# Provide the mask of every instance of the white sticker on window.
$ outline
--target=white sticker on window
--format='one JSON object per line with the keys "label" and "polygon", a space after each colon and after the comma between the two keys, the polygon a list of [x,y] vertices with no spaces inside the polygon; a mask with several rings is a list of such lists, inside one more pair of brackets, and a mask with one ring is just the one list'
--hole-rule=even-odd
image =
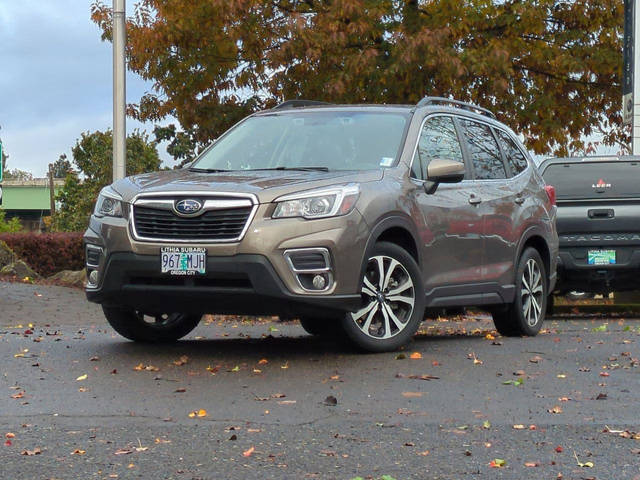
{"label": "white sticker on window", "polygon": [[380,162],[380,166],[387,167],[391,166],[393,164],[394,158],[392,157],[382,157],[381,161]]}

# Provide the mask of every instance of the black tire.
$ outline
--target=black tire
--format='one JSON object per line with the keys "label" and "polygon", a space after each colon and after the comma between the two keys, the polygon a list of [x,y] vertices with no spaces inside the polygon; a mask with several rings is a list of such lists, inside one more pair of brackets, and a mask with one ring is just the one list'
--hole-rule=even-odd
{"label": "black tire", "polygon": [[[417,263],[409,253],[397,245],[386,242],[377,242],[366,261],[364,276],[361,281],[363,307],[359,311],[344,315],[341,319],[342,329],[352,344],[365,351],[374,352],[392,351],[409,342],[417,330],[424,317],[425,307],[425,299],[422,275]],[[382,261],[381,268],[378,259]],[[363,312],[359,317],[354,316]]]}
{"label": "black tire", "polygon": [[128,339],[138,342],[160,343],[176,341],[191,332],[199,323],[202,315],[181,313],[176,313],[156,315],[145,315],[133,309],[119,307],[103,306],[103,312],[108,322],[119,334]]}
{"label": "black tire", "polygon": [[[492,314],[495,327],[502,336],[535,336],[541,329],[544,319],[548,297],[547,275],[544,263],[538,251],[529,247],[522,254],[517,266],[515,296],[513,303],[501,308],[493,309]],[[531,279],[532,274],[535,278],[531,282],[526,279]],[[539,277],[535,277],[536,270]],[[530,282],[531,288],[527,288]]]}

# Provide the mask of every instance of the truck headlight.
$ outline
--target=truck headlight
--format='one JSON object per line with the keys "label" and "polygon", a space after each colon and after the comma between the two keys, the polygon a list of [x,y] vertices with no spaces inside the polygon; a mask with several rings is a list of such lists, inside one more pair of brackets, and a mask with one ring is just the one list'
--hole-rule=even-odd
{"label": "truck headlight", "polygon": [[350,184],[348,185],[325,188],[288,195],[280,197],[275,200],[277,204],[273,214],[271,218],[283,218],[300,217],[308,219],[324,218],[335,216],[345,215],[351,212],[354,208],[359,195],[359,188],[357,184]]}
{"label": "truck headlight", "polygon": [[94,211],[94,215],[101,217],[104,216],[119,217],[123,217],[122,197],[109,186],[102,189],[98,197]]}

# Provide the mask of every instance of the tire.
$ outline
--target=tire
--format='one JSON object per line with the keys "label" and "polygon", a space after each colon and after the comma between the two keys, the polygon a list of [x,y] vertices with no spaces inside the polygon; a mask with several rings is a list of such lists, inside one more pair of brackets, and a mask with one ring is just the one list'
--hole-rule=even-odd
{"label": "tire", "polygon": [[340,336],[342,333],[341,327],[339,319],[329,317],[325,318],[305,317],[300,318],[300,323],[302,327],[308,334],[316,336],[327,337],[327,338]]}
{"label": "tire", "polygon": [[364,351],[375,352],[392,351],[409,342],[417,330],[424,317],[425,307],[425,299],[422,275],[416,262],[411,255],[402,248],[394,244],[386,242],[378,242],[374,247],[364,266],[365,273],[361,281],[362,308],[355,312],[344,315],[341,319],[342,329],[352,344]]}
{"label": "tire", "polygon": [[546,271],[543,261],[538,251],[529,247],[521,255],[516,272],[516,290],[514,302],[504,308],[492,310],[493,319],[496,330],[503,336],[535,336],[541,328],[544,320],[548,297],[548,291]]}
{"label": "tire", "polygon": [[183,337],[192,331],[199,323],[202,315],[179,313],[152,315],[146,315],[133,309],[119,307],[103,306],[103,312],[108,322],[119,334],[128,339],[138,342],[148,342],[152,343],[173,342]]}

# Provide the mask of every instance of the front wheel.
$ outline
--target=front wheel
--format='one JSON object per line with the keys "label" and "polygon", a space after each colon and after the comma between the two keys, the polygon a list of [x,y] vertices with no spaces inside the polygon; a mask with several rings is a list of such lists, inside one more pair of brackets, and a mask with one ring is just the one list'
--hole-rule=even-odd
{"label": "front wheel", "polygon": [[504,336],[535,336],[541,328],[544,320],[548,298],[545,266],[538,251],[533,248],[528,248],[521,254],[516,273],[516,289],[514,302],[503,308],[492,311],[493,320],[497,331]]}
{"label": "front wheel", "polygon": [[361,282],[362,306],[356,311],[345,315],[342,319],[342,327],[350,341],[361,349],[372,352],[381,352],[394,350],[408,342],[414,335],[423,319],[425,310],[425,297],[422,277],[419,267],[411,255],[402,248],[394,244],[386,242],[378,242],[366,262],[364,275]]}
{"label": "front wheel", "polygon": [[192,331],[198,324],[202,315],[179,313],[148,314],[132,309],[120,307],[103,306],[103,312],[108,322],[119,334],[128,339],[139,342],[173,342],[183,337]]}

